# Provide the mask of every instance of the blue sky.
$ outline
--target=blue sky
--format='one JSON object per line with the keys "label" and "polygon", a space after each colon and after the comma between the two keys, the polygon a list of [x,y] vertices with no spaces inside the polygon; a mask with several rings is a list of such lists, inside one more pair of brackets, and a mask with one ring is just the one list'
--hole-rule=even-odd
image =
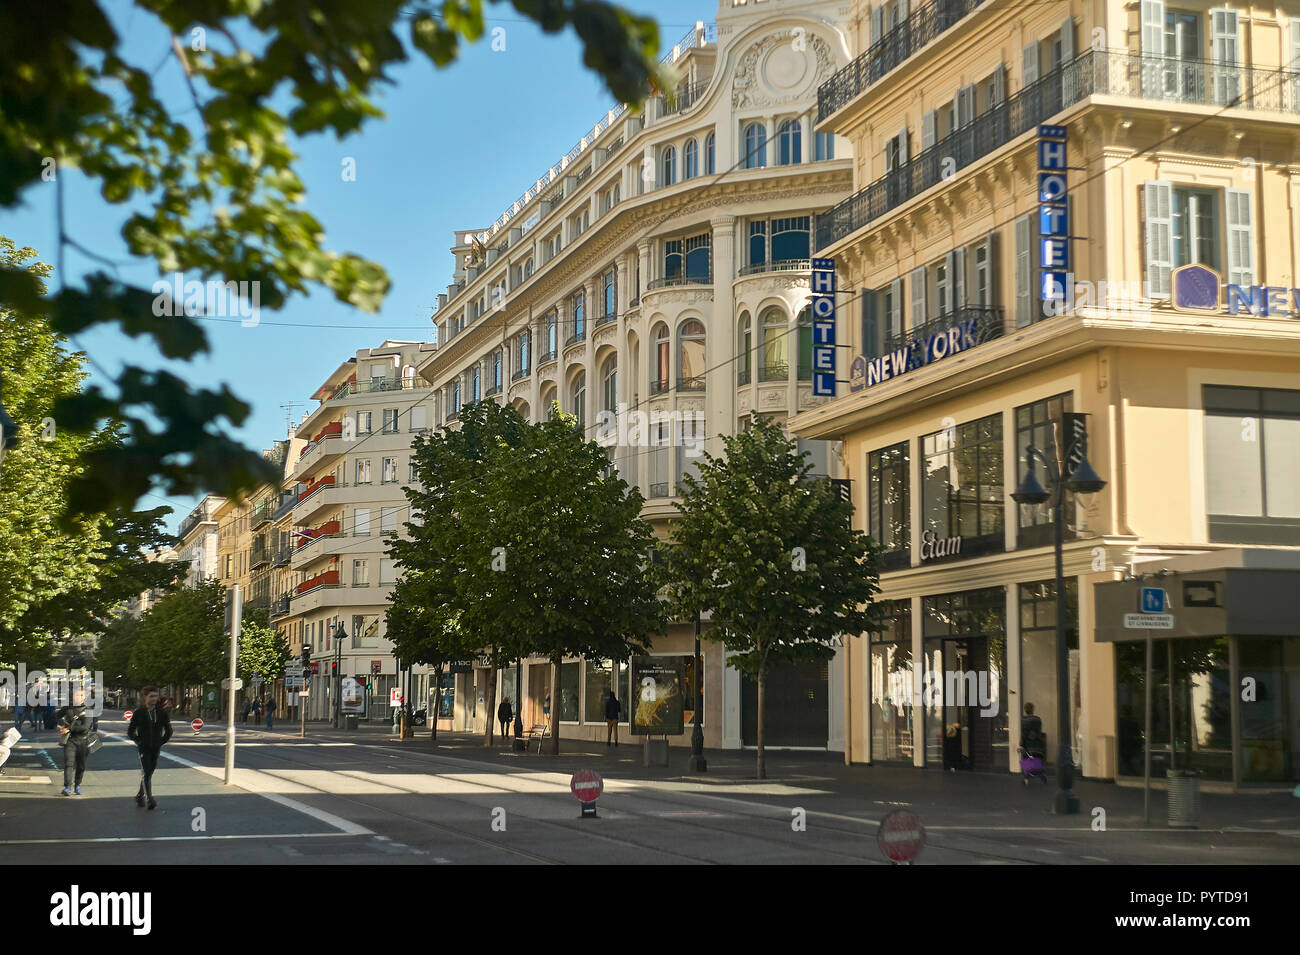
{"label": "blue sky", "polygon": [[[330,372],[357,349],[390,339],[431,340],[430,307],[450,280],[453,230],[487,227],[594,124],[614,102],[597,77],[582,65],[580,44],[571,33],[545,36],[506,4],[490,5],[488,29],[503,28],[504,51],[493,51],[488,38],[463,49],[460,61],[440,71],[419,55],[392,72],[395,83],[377,98],[386,115],[344,141],[321,135],[299,142],[299,172],[307,187],[306,205],[325,227],[327,247],[360,254],[385,266],[393,285],[380,311],[372,316],[341,304],[325,291],[294,299],[278,313],[262,310],[258,326],[204,321],[211,352],[189,363],[168,363],[151,347],[106,329],[79,335],[77,341],[105,371],[115,374],[125,360],[148,367],[171,367],[197,386],[218,387],[224,382],[254,410],[235,435],[250,447],[267,447],[286,433],[284,402],[299,402],[295,417],[314,404],[309,397]],[[120,261],[128,258],[118,232],[130,210],[104,202],[93,184],[70,172],[64,181],[67,228],[72,237],[95,252]],[[176,97],[170,101],[179,112],[187,106],[178,63],[167,60],[168,36],[142,13],[116,3],[113,17],[127,41],[127,59],[148,69],[163,63],[155,82]],[[45,261],[56,263],[54,186],[43,182],[27,190],[22,208],[0,211],[0,233],[37,250]],[[662,49],[670,49],[698,20],[713,21],[717,6],[708,0],[624,0],[624,5],[659,20]],[[151,261],[120,266],[120,277],[148,288],[162,276]],[[70,248],[64,253],[68,282],[103,266]],[[154,495],[140,501],[141,508],[170,503],[177,509],[168,522],[173,530],[195,502],[192,498],[167,499]],[[355,159],[356,181],[344,182],[341,173],[346,158]],[[291,322],[334,327],[293,327]]]}

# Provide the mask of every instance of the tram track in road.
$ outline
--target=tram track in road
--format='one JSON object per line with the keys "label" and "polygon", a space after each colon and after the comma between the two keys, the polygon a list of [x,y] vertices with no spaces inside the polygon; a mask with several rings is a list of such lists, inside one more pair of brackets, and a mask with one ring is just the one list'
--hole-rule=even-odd
{"label": "tram track in road", "polygon": [[[780,837],[748,831],[743,832],[696,817],[671,815],[675,811],[697,811],[701,800],[724,804],[743,820],[759,823],[789,825],[788,809],[707,793],[684,793],[654,788],[645,790],[642,798],[652,797],[666,807],[660,811],[645,811],[619,807],[615,812],[638,821],[757,841],[789,851],[807,851],[793,834]],[[884,864],[870,855],[875,833],[863,833],[863,827],[878,827],[879,821],[807,809],[808,815],[825,821],[818,823],[818,833],[854,841],[869,841],[860,854],[822,845],[814,851],[845,863]],[[414,823],[447,832],[477,844],[518,854],[546,864],[564,864],[563,860],[504,845],[500,841],[473,836],[460,829],[427,818],[376,805],[350,795],[321,792],[321,794]],[[673,857],[690,863],[718,864],[716,860],[701,855],[667,849],[659,845],[597,832],[588,825],[544,819],[524,814],[529,821],[548,828]],[[487,771],[509,775],[508,771],[472,760],[407,750],[399,755],[384,745],[358,744],[382,758],[399,758],[454,771],[456,775]],[[1049,864],[1047,860],[1023,858],[985,849],[968,848],[929,840],[930,848],[992,861],[1036,865]],[[276,747],[262,747],[258,752],[287,764],[317,771],[337,769],[337,765],[325,765],[304,758],[306,753],[287,754]],[[479,806],[468,797],[441,793],[436,795],[464,805]],[[830,824],[837,821],[850,821],[853,828]]]}

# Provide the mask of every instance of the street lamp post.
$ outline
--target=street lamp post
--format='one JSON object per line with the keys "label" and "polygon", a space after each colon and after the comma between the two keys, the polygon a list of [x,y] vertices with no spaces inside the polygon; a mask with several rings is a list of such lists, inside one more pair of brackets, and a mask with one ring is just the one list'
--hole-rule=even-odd
{"label": "street lamp post", "polygon": [[336,730],[339,726],[341,697],[341,653],[342,643],[346,636],[346,631],[341,621],[336,624],[335,639],[335,652],[333,664],[334,676],[334,700],[332,725]]}
{"label": "street lamp post", "polygon": [[[1054,810],[1056,814],[1075,814],[1079,812],[1079,799],[1073,792],[1074,766],[1071,746],[1068,665],[1068,651],[1065,634],[1065,586],[1063,566],[1064,498],[1067,489],[1077,494],[1088,495],[1099,492],[1107,484],[1095,472],[1086,458],[1085,447],[1086,435],[1079,435],[1068,447],[1062,467],[1032,444],[1026,450],[1026,473],[1012,497],[1017,504],[1037,505],[1050,502],[1053,510],[1056,602],[1056,667],[1058,742],[1058,790],[1055,797]],[[1033,463],[1035,458],[1042,462],[1047,472],[1051,493],[1038,481]],[[1074,460],[1077,451],[1078,462],[1069,470],[1069,463]]]}
{"label": "street lamp post", "polygon": [[702,728],[702,673],[700,647],[701,627],[701,612],[697,610],[694,625],[694,646],[693,669],[694,695],[693,708],[692,753],[690,761],[690,771],[700,773],[707,771],[707,763],[703,753],[704,739]]}
{"label": "street lamp post", "polygon": [[523,735],[521,691],[522,669],[522,656],[516,661],[515,694],[514,702],[515,714],[513,729],[514,737],[512,747],[513,751],[520,752],[526,750],[526,742]]}

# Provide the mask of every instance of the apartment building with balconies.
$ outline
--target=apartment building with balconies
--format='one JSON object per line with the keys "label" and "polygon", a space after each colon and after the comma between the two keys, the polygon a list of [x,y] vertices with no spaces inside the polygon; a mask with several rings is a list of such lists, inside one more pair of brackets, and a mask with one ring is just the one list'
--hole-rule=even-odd
{"label": "apartment building with balconies", "polygon": [[[437,348],[429,342],[386,341],[377,348],[362,349],[332,372],[313,396],[318,404],[295,428],[303,449],[285,479],[292,492],[276,503],[271,516],[281,553],[271,560],[280,589],[272,606],[274,624],[286,635],[296,656],[306,642],[326,675],[336,654],[341,663],[340,676],[365,676],[371,687],[366,716],[388,719],[388,688],[397,685],[396,662],[385,634],[385,613],[397,574],[384,542],[384,536],[401,533],[409,509],[402,487],[410,482],[411,439],[431,425],[431,388],[416,370]],[[327,678],[313,681],[308,713],[313,719],[330,716],[333,690]],[[345,638],[336,638],[341,623]]]}
{"label": "apartment building with balconies", "polygon": [[[847,139],[814,130],[816,90],[850,59],[844,3],[786,0],[749,4],[727,1],[718,6],[716,24],[700,24],[669,51],[664,64],[676,79],[672,94],[653,98],[638,113],[615,107],[488,227],[455,233],[453,281],[437,301],[438,350],[418,368],[433,390],[432,423],[452,428],[463,405],[487,398],[510,404],[535,421],[555,407],[575,415],[589,436],[607,446],[612,466],[647,498],[644,514],[658,530],[677,512],[674,498],[702,450],[720,454],[723,438],[746,426],[752,410],[783,420],[818,403],[812,388],[810,270],[814,218],[850,194],[852,154]],[[838,660],[826,667],[795,668],[768,681],[767,745],[842,748]],[[754,742],[756,694],[735,669],[724,668],[719,645],[705,643],[703,671],[706,745],[735,748]],[[603,697],[612,682],[630,700],[625,662],[575,659],[561,666],[560,718],[563,735],[591,739],[604,733]],[[456,727],[480,729],[498,701],[478,701],[487,673],[478,670],[455,678]],[[526,725],[540,720],[550,681],[544,661],[525,661],[521,705]],[[692,654],[693,626],[677,622],[654,645],[655,654]],[[808,442],[819,472],[833,473],[838,464],[829,442]],[[516,674],[508,669],[496,685],[513,700]],[[688,660],[688,694],[696,676]]]}
{"label": "apartment building with balconies", "polygon": [[[1293,476],[1300,440],[1300,311],[1297,300],[1300,222],[1300,6],[1136,2],[1007,4],[962,0],[916,5],[859,1],[851,9],[855,59],[820,88],[817,127],[853,143],[855,192],[817,220],[813,255],[834,260],[845,394],[799,415],[792,425],[801,436],[842,440],[859,525],[884,545],[887,627],[847,641],[848,760],[1015,772],[1025,703],[1042,717],[1049,761],[1057,758],[1055,530],[1048,506],[1015,504],[1010,495],[1031,470],[1042,484],[1086,455],[1107,486],[1097,495],[1067,495],[1063,521],[1069,739],[1085,776],[1123,779],[1142,776],[1144,738],[1150,737],[1155,770],[1192,768],[1236,785],[1295,779],[1300,766],[1300,641],[1279,622],[1300,561],[1300,501]],[[1174,613],[1159,617],[1153,673],[1162,715],[1144,730],[1144,630],[1110,596],[1144,574],[1159,574]],[[1232,688],[1246,678],[1269,688],[1265,706],[1239,706]],[[1231,616],[1248,600],[1227,579],[1264,586],[1249,624]],[[967,673],[979,678],[980,705],[961,695]],[[944,692],[923,694],[933,677]]]}
{"label": "apartment building with balconies", "polygon": [[185,582],[186,586],[192,586],[204,580],[213,579],[219,573],[218,546],[218,526],[216,514],[224,499],[217,495],[206,495],[181,523],[177,530],[179,541],[176,550],[180,560],[188,564]]}

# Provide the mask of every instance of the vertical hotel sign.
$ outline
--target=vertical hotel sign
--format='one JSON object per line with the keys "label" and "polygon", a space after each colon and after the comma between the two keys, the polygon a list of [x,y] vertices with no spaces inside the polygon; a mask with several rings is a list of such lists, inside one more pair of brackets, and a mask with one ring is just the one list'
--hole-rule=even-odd
{"label": "vertical hotel sign", "polygon": [[814,258],[811,262],[811,282],[812,356],[813,394],[820,396],[834,396],[836,392],[836,322],[834,258]]}
{"label": "vertical hotel sign", "polygon": [[1066,126],[1039,125],[1037,139],[1039,224],[1040,301],[1057,303],[1066,301],[1070,263],[1070,230],[1068,198]]}

